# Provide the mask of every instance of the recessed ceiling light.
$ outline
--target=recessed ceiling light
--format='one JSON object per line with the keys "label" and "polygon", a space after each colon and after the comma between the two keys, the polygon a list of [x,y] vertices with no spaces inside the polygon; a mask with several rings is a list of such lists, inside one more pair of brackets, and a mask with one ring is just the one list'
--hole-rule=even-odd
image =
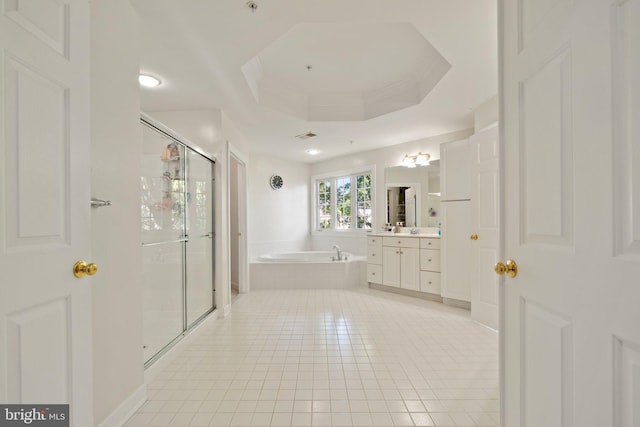
{"label": "recessed ceiling light", "polygon": [[320,153],[320,151],[316,149],[309,149],[305,151],[307,154],[312,155],[316,155]]}
{"label": "recessed ceiling light", "polygon": [[139,74],[139,82],[142,86],[151,88],[159,86],[162,82],[157,78],[153,76],[146,74]]}

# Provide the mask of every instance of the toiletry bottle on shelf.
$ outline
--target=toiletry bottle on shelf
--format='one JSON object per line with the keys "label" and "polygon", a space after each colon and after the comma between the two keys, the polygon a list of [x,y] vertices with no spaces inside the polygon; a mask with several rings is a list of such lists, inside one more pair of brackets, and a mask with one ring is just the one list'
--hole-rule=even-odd
{"label": "toiletry bottle on shelf", "polygon": [[438,223],[438,236],[441,236],[441,223]]}

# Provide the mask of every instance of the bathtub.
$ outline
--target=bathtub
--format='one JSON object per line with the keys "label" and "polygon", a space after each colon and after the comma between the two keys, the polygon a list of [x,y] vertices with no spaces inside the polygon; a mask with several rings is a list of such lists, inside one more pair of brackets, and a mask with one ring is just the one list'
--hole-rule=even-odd
{"label": "bathtub", "polygon": [[[310,263],[341,262],[332,260],[336,257],[336,251],[299,251],[301,252],[281,253],[263,255],[257,258],[257,261],[266,262],[272,262],[285,263],[290,262],[294,263],[301,262]],[[352,254],[343,252],[342,256],[347,258],[347,262],[353,258]]]}
{"label": "bathtub", "polygon": [[302,252],[279,253],[263,255],[250,264],[250,289],[320,289],[343,288],[361,286],[367,286],[366,277],[366,256],[355,256],[349,253],[343,253],[347,260],[333,261],[332,258],[337,256],[335,251],[300,251]]}

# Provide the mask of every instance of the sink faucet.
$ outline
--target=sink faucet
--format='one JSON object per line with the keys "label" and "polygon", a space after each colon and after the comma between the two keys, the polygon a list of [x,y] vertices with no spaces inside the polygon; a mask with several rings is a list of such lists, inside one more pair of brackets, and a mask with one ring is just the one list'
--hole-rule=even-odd
{"label": "sink faucet", "polygon": [[335,245],[333,247],[337,252],[337,261],[342,261],[343,258],[342,253],[342,252],[339,246]]}

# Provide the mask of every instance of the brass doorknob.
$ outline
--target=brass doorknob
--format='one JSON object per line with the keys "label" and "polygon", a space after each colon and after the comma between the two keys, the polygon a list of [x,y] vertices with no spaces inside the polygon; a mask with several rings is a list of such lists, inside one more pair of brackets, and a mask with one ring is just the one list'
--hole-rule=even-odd
{"label": "brass doorknob", "polygon": [[84,277],[86,275],[92,276],[95,275],[98,269],[97,265],[93,263],[87,264],[85,261],[81,260],[75,263],[73,269],[73,273],[75,277],[80,278]]}
{"label": "brass doorknob", "polygon": [[470,239],[476,241],[474,240],[478,240],[478,234],[472,234],[470,237]]}
{"label": "brass doorknob", "polygon": [[495,264],[494,270],[498,275],[502,275],[506,273],[510,278],[516,277],[518,270],[516,262],[512,260],[507,260],[506,265],[501,262]]}

